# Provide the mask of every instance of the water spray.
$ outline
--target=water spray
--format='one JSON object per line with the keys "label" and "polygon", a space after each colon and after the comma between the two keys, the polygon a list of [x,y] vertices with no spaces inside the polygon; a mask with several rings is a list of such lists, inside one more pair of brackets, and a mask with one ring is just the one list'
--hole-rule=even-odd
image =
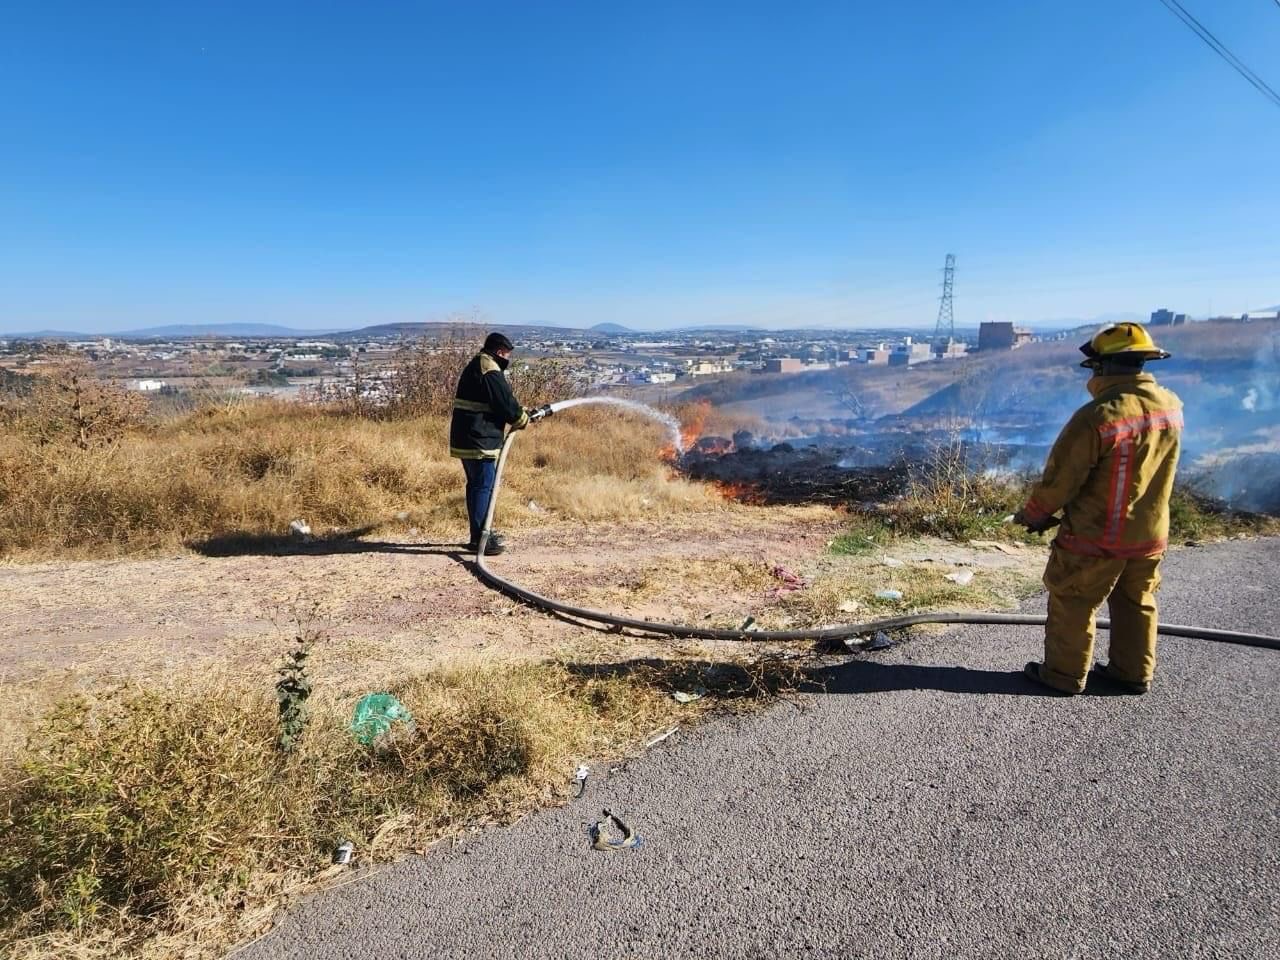
{"label": "water spray", "polygon": [[[630,618],[588,608],[576,607],[537,593],[506,579],[488,568],[485,552],[491,533],[504,467],[517,431],[508,431],[499,453],[493,488],[477,550],[476,571],[482,580],[501,591],[540,609],[579,621],[601,625],[614,630],[630,629],[645,634],[692,639],[762,642],[804,641],[840,641],[923,624],[970,624],[1044,626],[1047,618],[1042,615],[944,611],[919,613],[866,622],[798,630],[758,630],[724,629]],[[585,397],[551,403],[530,412],[531,422],[568,408],[588,404],[605,404],[624,408],[659,421],[668,427],[677,453],[684,452],[679,423],[674,417],[638,402],[609,397]],[[1156,625],[1160,635],[1193,638],[1280,651],[1280,637],[1163,623]],[[1096,628],[1110,629],[1109,619],[1096,619]]]}

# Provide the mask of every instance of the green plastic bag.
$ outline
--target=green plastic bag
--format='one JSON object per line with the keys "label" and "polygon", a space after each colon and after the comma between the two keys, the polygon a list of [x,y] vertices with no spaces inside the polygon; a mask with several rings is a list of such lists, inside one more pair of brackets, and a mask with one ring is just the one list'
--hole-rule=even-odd
{"label": "green plastic bag", "polygon": [[411,712],[396,698],[388,693],[372,693],[363,697],[356,705],[349,729],[359,743],[366,745],[372,745],[390,732],[393,725],[399,722],[407,724],[412,728],[413,720]]}

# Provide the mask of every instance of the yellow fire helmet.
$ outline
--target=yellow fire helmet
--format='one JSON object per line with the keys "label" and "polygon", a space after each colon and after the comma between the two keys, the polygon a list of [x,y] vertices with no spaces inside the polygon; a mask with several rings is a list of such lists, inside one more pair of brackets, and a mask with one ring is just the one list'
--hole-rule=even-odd
{"label": "yellow fire helmet", "polygon": [[1103,360],[1131,355],[1146,360],[1167,359],[1172,355],[1159,348],[1145,328],[1139,323],[1125,322],[1110,326],[1100,331],[1091,340],[1080,347],[1087,359],[1081,363],[1082,367],[1093,368],[1099,365]]}

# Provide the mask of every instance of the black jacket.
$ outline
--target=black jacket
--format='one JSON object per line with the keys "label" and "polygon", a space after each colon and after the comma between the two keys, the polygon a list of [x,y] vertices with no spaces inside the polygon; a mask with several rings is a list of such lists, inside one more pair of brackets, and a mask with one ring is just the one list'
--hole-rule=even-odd
{"label": "black jacket", "polygon": [[460,376],[455,393],[450,431],[450,454],[461,459],[496,459],[504,437],[505,424],[520,428],[528,424],[528,415],[516,399],[504,374],[509,361],[486,351],[482,351],[467,364]]}

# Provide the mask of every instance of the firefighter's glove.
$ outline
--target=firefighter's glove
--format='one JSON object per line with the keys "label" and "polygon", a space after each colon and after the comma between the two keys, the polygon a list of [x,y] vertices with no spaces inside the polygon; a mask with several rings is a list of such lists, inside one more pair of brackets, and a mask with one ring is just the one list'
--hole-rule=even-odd
{"label": "firefighter's glove", "polygon": [[1038,534],[1043,533],[1056,526],[1061,522],[1059,518],[1051,516],[1036,520],[1029,519],[1023,510],[1019,510],[1013,517],[1014,522],[1023,526],[1029,531]]}

